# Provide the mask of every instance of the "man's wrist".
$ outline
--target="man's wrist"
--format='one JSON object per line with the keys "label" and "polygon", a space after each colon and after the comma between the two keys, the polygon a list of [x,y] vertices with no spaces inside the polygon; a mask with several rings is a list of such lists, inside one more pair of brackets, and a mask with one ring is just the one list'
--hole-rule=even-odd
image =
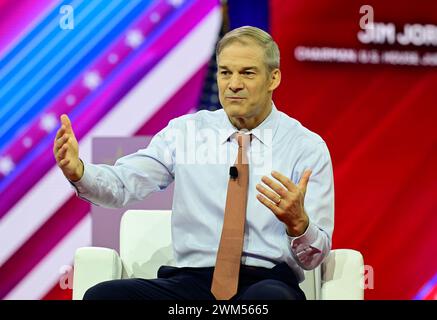
{"label": "man's wrist", "polygon": [[79,159],[79,164],[74,175],[70,177],[69,178],[70,181],[75,182],[79,181],[83,176],[84,172],[84,165],[81,159]]}
{"label": "man's wrist", "polygon": [[298,237],[304,234],[306,231],[309,225],[309,219],[307,215],[305,213],[305,217],[304,217],[301,222],[293,224],[292,226],[287,226],[287,234],[292,237]]}

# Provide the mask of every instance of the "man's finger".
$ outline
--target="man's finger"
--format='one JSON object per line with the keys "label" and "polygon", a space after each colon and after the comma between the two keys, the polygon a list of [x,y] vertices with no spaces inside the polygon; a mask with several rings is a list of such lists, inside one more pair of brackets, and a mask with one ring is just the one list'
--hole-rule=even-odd
{"label": "man's finger", "polygon": [[58,149],[68,142],[69,136],[66,134],[64,135],[59,139],[58,140],[56,143],[57,143],[57,147]]}
{"label": "man's finger", "polygon": [[72,128],[70,119],[69,118],[66,114],[62,114],[60,119],[62,124],[65,128],[66,132],[72,132]]}
{"label": "man's finger", "polygon": [[278,203],[280,200],[281,198],[282,197],[275,193],[276,192],[271,191],[260,184],[257,184],[256,187],[257,190],[266,197],[275,203]]}
{"label": "man's finger", "polygon": [[62,168],[63,167],[69,164],[70,163],[70,159],[64,159],[60,161],[59,164]]}
{"label": "man's finger", "polygon": [[67,148],[65,145],[59,149],[58,152],[57,156],[60,160],[64,158],[66,154],[67,150]]}
{"label": "man's finger", "polygon": [[303,174],[298,184],[298,185],[303,191],[305,194],[307,187],[307,185],[309,181],[310,177],[312,173],[313,172],[309,169],[306,169]]}
{"label": "man's finger", "polygon": [[54,153],[57,153],[60,148],[66,143],[68,142],[68,135],[63,135],[63,136],[55,140],[54,145]]}
{"label": "man's finger", "polygon": [[282,197],[284,198],[287,196],[287,192],[288,192],[286,188],[280,184],[274,181],[268,177],[267,176],[263,176],[261,180],[269,187],[278,194]]}
{"label": "man's finger", "polygon": [[58,130],[56,135],[55,140],[59,139],[65,132],[65,127],[63,124],[59,130]]}
{"label": "man's finger", "polygon": [[272,173],[271,173],[274,178],[281,182],[281,184],[285,186],[289,191],[292,191],[296,189],[296,185],[286,176],[276,171],[272,171]]}
{"label": "man's finger", "polygon": [[282,209],[262,195],[261,194],[257,194],[257,196],[256,196],[259,201],[268,208],[277,216],[281,215],[282,211]]}

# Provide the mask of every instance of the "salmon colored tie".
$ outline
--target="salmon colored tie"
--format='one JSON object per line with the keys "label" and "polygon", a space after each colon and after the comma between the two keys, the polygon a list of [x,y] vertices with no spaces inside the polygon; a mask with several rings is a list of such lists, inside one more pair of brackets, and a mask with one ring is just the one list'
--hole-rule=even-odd
{"label": "salmon colored tie", "polygon": [[235,165],[237,168],[238,177],[230,177],[228,185],[225,212],[220,244],[218,250],[212,283],[211,291],[217,300],[228,300],[234,296],[237,292],[242,251],[244,236],[244,229],[246,217],[247,199],[248,192],[249,170],[247,155],[247,148],[250,144],[251,136],[238,133],[237,138],[239,147],[237,159]]}

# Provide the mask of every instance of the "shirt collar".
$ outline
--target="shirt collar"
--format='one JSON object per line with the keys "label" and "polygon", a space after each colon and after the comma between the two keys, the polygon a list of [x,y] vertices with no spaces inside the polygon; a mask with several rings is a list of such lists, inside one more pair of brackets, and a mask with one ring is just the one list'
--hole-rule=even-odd
{"label": "shirt collar", "polygon": [[[270,113],[264,120],[264,121],[255,128],[247,132],[251,134],[261,142],[267,146],[271,148],[273,137],[276,131],[278,124],[278,118],[279,112],[276,107],[272,101],[272,109]],[[226,113],[224,111],[224,118],[221,127],[219,131],[219,140],[222,145],[225,142],[234,134],[239,131],[230,121]],[[265,134],[266,129],[272,130],[271,135]],[[268,139],[269,136],[272,139]]]}

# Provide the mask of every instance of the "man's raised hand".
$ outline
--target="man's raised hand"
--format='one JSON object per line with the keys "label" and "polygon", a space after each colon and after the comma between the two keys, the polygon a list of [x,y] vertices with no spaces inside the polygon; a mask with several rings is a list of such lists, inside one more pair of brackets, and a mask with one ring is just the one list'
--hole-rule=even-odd
{"label": "man's raised hand", "polygon": [[53,151],[57,164],[60,168],[65,176],[72,181],[78,181],[82,177],[84,169],[83,164],[79,158],[79,150],[78,143],[76,138],[72,127],[71,122],[67,115],[63,114],[60,118],[61,122],[61,126],[56,135],[54,142]]}
{"label": "man's raised hand", "polygon": [[305,170],[298,184],[294,184],[288,177],[278,172],[273,171],[271,176],[279,182],[275,181],[266,176],[262,176],[262,182],[270,188],[267,188],[261,184],[257,184],[256,188],[261,193],[257,195],[257,199],[274,213],[277,218],[287,226],[287,233],[292,236],[299,236],[303,234],[309,225],[309,218],[304,209],[304,200],[309,179],[311,175],[311,170]]}

